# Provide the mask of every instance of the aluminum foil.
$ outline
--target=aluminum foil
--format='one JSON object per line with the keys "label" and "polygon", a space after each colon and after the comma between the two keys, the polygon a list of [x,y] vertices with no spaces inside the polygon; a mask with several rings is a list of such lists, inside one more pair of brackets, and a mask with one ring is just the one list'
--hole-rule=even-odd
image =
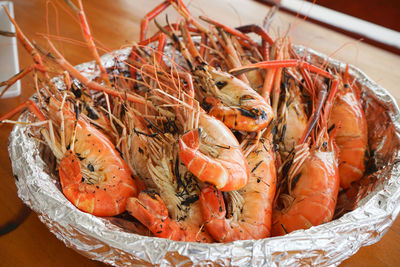
{"label": "aluminum foil", "polygon": [[[15,127],[10,136],[9,151],[19,197],[38,214],[41,221],[61,240],[69,247],[90,258],[116,266],[149,265],[171,266],[184,265],[231,265],[235,266],[318,265],[336,265],[357,252],[360,247],[377,242],[390,227],[400,210],[400,170],[398,161],[400,128],[400,115],[398,106],[392,96],[384,89],[370,79],[360,69],[350,66],[350,75],[357,78],[358,83],[362,90],[363,103],[369,127],[369,145],[373,154],[370,161],[370,173],[354,191],[351,199],[358,202],[349,206],[345,197],[342,202],[344,211],[357,207],[356,209],[328,223],[305,230],[299,230],[284,236],[257,240],[238,241],[225,244],[204,244],[185,242],[178,242],[130,233],[114,224],[109,219],[96,217],[78,210],[62,194],[57,177],[51,170],[54,169],[43,160],[47,157],[39,150],[40,144],[28,135],[29,128]],[[303,47],[295,47],[299,53],[305,55],[313,62],[327,61],[331,66],[345,68],[344,64],[328,58],[324,55],[308,49],[306,54]],[[130,49],[123,49],[102,57],[105,67],[111,69],[129,55]],[[89,62],[77,67],[90,78],[95,78],[98,74],[94,62]],[[20,117],[24,120],[29,120],[27,113]],[[62,89],[63,83],[56,78],[57,83]]]}

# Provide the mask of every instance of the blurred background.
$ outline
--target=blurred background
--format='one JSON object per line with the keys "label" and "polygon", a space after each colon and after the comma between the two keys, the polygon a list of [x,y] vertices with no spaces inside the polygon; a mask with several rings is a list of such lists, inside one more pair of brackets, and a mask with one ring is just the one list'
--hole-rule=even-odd
{"label": "blurred background", "polygon": [[[396,0],[369,0],[365,1],[355,0],[350,1],[344,0],[306,0],[307,2],[337,11],[360,19],[369,22],[382,26],[395,31],[400,32],[400,1]],[[343,28],[334,26],[330,23],[319,21],[309,17],[307,20],[345,34],[356,39],[361,39],[368,43],[398,54],[400,54],[400,48],[370,39],[360,34],[344,30]],[[293,15],[298,15],[293,11],[285,8],[294,1],[288,0],[255,0],[269,5],[281,5],[280,9],[285,11]],[[302,8],[304,11],[303,15],[309,11],[306,8]]]}
{"label": "blurred background", "polygon": [[[400,1],[396,0],[369,0],[365,1],[331,0],[318,0],[317,4],[346,14],[351,15],[370,22],[398,31],[400,31]],[[311,0],[307,1],[312,2]]]}

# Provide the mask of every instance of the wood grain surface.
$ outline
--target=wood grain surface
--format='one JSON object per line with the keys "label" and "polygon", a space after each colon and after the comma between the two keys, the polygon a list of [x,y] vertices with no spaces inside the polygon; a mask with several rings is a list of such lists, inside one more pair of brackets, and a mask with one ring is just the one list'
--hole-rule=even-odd
{"label": "wood grain surface", "polygon": [[[290,35],[294,43],[304,45],[356,66],[393,94],[398,101],[400,97],[400,57],[305,21],[301,21],[290,15],[278,13],[272,25],[272,35],[284,34],[290,26]],[[0,237],[0,266],[102,266],[103,264],[86,258],[69,248],[55,237],[39,220],[36,214],[31,212],[23,223],[13,231]],[[48,34],[65,37],[64,40],[56,43],[65,56],[73,65],[91,60],[92,58],[86,47],[82,43],[83,39],[78,25],[69,13],[72,13],[61,0],[47,5],[45,0],[14,0],[16,20],[28,37],[45,46],[42,34]],[[150,0],[106,0],[102,1],[88,0],[83,3],[94,36],[104,49],[100,53],[120,48],[138,40],[140,19],[160,1]],[[261,23],[269,8],[253,1],[239,0],[228,1],[202,0],[192,0],[189,6],[194,15],[206,14],[230,26],[252,23]],[[382,239],[376,244],[361,248],[354,256],[343,262],[341,266],[396,266],[400,261],[400,222],[398,218]],[[0,226],[17,217],[23,206],[22,201],[18,198],[7,150],[8,136],[13,126],[5,125],[0,127],[0,175],[2,183],[0,190]],[[4,114],[8,110],[29,98],[33,92],[32,78],[27,76],[22,82],[22,93],[20,97],[0,101],[0,114]],[[20,68],[28,66],[32,63],[30,56],[19,45]],[[170,20],[173,21],[176,13],[169,7]],[[162,21],[166,18],[162,16],[157,19]],[[150,29],[155,30],[152,23]],[[45,25],[49,24],[49,31]],[[76,41],[70,43],[71,39]]]}

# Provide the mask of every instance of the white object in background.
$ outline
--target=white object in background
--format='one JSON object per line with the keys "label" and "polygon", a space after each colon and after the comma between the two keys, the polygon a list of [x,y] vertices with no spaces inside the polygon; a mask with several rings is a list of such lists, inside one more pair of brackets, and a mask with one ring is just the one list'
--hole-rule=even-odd
{"label": "white object in background", "polygon": [[400,48],[400,33],[396,31],[383,27],[379,25],[362,20],[315,4],[301,0],[281,0],[280,5],[285,8],[292,11],[309,17],[310,18],[329,24],[334,26],[369,38],[385,44]]}
{"label": "white object in background", "polygon": [[[0,36],[0,82],[7,80],[14,75],[19,72],[18,54],[16,37],[10,37]],[[16,32],[14,28],[2,6],[5,5],[9,11],[12,17],[14,17],[13,3],[8,1],[0,1],[0,31]],[[2,99],[6,98],[13,97],[20,95],[21,88],[19,80],[18,82],[8,89],[6,93],[2,97]],[[5,86],[0,87],[0,93],[4,90]]]}

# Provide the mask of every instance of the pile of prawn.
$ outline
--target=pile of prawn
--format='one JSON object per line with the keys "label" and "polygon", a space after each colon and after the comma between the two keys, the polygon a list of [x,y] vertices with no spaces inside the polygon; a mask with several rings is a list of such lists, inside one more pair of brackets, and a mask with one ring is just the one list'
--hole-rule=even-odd
{"label": "pile of prawn", "polygon": [[[295,52],[289,39],[284,37],[273,40],[266,29],[255,24],[232,28],[206,17],[194,18],[181,0],[166,0],[144,17],[141,26],[140,41],[132,45],[132,51],[126,60],[116,59],[120,71],[116,72],[103,66],[90,32],[81,1],[76,5],[70,1],[66,1],[79,19],[84,38],[97,64],[100,75],[97,80],[89,80],[69,63],[48,38],[49,51],[30,41],[10,16],[16,30],[16,36],[33,59],[33,64],[0,85],[8,87],[27,74],[32,73],[37,92],[35,97],[0,117],[0,123],[19,123],[8,119],[27,107],[38,119],[30,124],[34,137],[50,148],[55,157],[62,191],[66,198],[80,210],[97,216],[117,218],[134,222],[132,232],[180,241],[205,242],[227,242],[283,235],[299,229],[305,229],[330,221],[334,216],[339,190],[346,191],[363,176],[368,153],[367,126],[356,81],[349,78],[348,69],[341,70],[309,63]],[[169,6],[175,8],[182,18],[177,23],[162,25],[155,21],[159,31],[147,39],[147,25]],[[50,75],[63,76],[65,88],[57,88]],[[255,33],[262,41],[254,41],[247,33]]]}

